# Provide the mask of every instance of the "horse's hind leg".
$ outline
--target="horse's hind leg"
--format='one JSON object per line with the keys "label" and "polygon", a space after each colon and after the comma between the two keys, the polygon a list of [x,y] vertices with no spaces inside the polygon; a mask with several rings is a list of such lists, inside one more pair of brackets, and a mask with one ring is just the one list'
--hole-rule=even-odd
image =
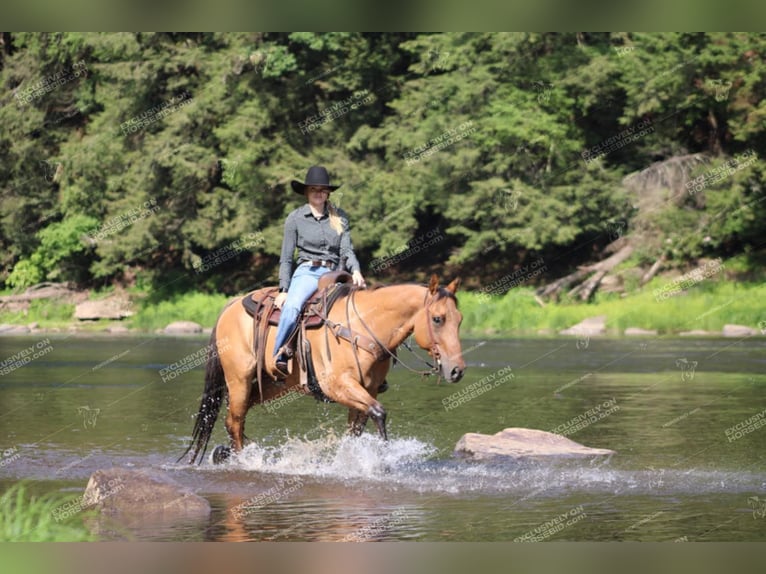
{"label": "horse's hind leg", "polygon": [[244,428],[247,411],[251,403],[250,396],[252,386],[249,379],[239,377],[233,380],[227,380],[229,400],[228,411],[225,422],[226,429],[230,437],[232,449],[236,453],[241,451],[244,445]]}

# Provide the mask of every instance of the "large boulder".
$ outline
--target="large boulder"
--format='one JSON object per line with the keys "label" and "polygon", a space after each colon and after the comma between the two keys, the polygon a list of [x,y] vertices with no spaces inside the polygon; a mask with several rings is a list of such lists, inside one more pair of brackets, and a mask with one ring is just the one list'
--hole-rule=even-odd
{"label": "large boulder", "polygon": [[753,336],[761,333],[757,330],[747,326],[732,324],[726,324],[723,328],[722,333],[724,337],[744,337]]}
{"label": "large boulder", "polygon": [[177,321],[167,325],[163,331],[166,334],[193,334],[202,332],[202,326],[192,321]]}
{"label": "large boulder", "polygon": [[607,317],[604,315],[584,319],[583,321],[567,329],[560,331],[561,335],[594,336],[603,335],[606,331],[606,321]]}
{"label": "large boulder", "polygon": [[157,518],[206,518],[210,512],[210,505],[207,500],[193,493],[166,476],[149,470],[136,470],[117,468],[98,470],[91,475],[83,495],[82,505],[86,507],[94,507],[104,514],[146,517],[151,514]]}
{"label": "large boulder", "polygon": [[126,299],[115,297],[91,301],[85,301],[78,304],[75,309],[75,318],[79,320],[121,319],[131,316],[130,304]]}
{"label": "large boulder", "polygon": [[494,459],[500,457],[521,461],[559,458],[603,456],[615,454],[614,450],[587,447],[560,435],[544,431],[524,428],[507,428],[493,435],[488,435],[477,433],[467,433],[460,438],[455,447],[454,454],[459,457],[479,461]]}

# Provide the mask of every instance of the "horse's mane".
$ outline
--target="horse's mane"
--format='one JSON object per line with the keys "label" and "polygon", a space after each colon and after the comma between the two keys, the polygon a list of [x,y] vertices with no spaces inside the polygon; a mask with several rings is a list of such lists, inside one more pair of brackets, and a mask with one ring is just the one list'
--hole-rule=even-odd
{"label": "horse's mane", "polygon": [[[377,284],[371,287],[367,287],[365,291],[374,291],[389,287],[394,287],[410,285],[423,287],[428,289],[428,285],[414,282],[404,282],[406,283],[382,284]],[[442,286],[439,286],[436,297],[436,301],[446,298],[451,298],[457,307],[457,299],[456,295]]]}

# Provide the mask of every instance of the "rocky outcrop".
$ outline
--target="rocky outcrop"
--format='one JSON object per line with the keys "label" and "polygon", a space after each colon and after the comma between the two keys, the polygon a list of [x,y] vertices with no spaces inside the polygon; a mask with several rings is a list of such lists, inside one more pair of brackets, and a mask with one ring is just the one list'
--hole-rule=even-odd
{"label": "rocky outcrop", "polygon": [[188,334],[201,333],[202,329],[201,325],[190,321],[176,321],[166,326],[162,332],[166,334]]}
{"label": "rocky outcrop", "polygon": [[97,470],[91,475],[83,495],[83,506],[96,508],[102,513],[112,515],[140,516],[155,515],[161,517],[193,517],[206,518],[210,512],[210,505],[207,500],[193,493],[166,476],[149,470],[134,470],[114,468],[106,470]]}
{"label": "rocky outcrop", "polygon": [[614,450],[587,447],[560,435],[544,431],[524,428],[507,428],[493,435],[488,435],[477,433],[467,433],[460,438],[455,447],[454,454],[459,457],[477,461],[490,460],[499,457],[521,461],[559,458],[605,456],[615,454]]}
{"label": "rocky outcrop", "polygon": [[594,336],[603,335],[606,331],[606,321],[607,317],[604,315],[587,318],[575,325],[559,332],[563,335]]}

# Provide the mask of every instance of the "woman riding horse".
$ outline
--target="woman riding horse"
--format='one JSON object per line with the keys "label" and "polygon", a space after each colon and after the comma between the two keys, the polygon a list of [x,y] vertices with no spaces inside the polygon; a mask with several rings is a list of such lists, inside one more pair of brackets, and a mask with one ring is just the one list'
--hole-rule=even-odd
{"label": "woman riding horse", "polygon": [[[222,405],[228,403],[225,424],[231,447],[217,447],[213,453],[213,462],[222,462],[232,452],[240,452],[246,443],[244,428],[247,412],[254,404],[280,400],[290,392],[318,395],[300,376],[310,366],[325,399],[349,408],[348,429],[355,435],[361,434],[369,417],[375,422],[380,437],[386,440],[386,410],[376,397],[386,389],[385,380],[399,345],[412,334],[419,347],[428,351],[434,362],[433,371],[453,383],[461,379],[465,369],[459,337],[459,329],[462,318],[455,295],[460,279],[441,287],[435,274],[427,285],[403,284],[367,289],[350,239],[347,216],[328,201],[329,194],[338,187],[330,185],[326,168],[315,166],[309,169],[304,183],[292,181],[293,191],[306,194],[308,204],[292,212],[287,218],[281,258],[279,293],[274,300],[274,306],[283,306],[276,336],[268,324],[266,312],[260,324],[246,310],[245,301],[270,301],[277,288],[267,287],[231,300],[221,312],[211,333],[204,388],[189,447],[182,457],[191,452],[189,462],[202,461]],[[294,325],[304,301],[315,291],[320,277],[344,262],[353,275],[354,286],[324,313],[322,327],[302,332],[303,368],[288,371],[289,343]],[[298,251],[298,267],[291,277],[295,247]]]}
{"label": "woman riding horse", "polygon": [[[303,304],[316,290],[319,278],[325,273],[338,269],[341,261],[345,261],[347,269],[352,272],[354,285],[365,287],[365,281],[361,273],[359,263],[354,253],[349,231],[348,219],[345,213],[328,201],[329,194],[337,189],[340,185],[330,185],[328,172],[323,166],[311,166],[308,171],[304,183],[293,179],[291,186],[295,192],[306,196],[308,203],[290,213],[286,219],[280,262],[279,293],[274,304],[281,312],[275,344],[276,368],[284,378],[288,376],[288,361],[292,353],[289,343]],[[293,275],[293,257],[297,246],[297,267]]]}

